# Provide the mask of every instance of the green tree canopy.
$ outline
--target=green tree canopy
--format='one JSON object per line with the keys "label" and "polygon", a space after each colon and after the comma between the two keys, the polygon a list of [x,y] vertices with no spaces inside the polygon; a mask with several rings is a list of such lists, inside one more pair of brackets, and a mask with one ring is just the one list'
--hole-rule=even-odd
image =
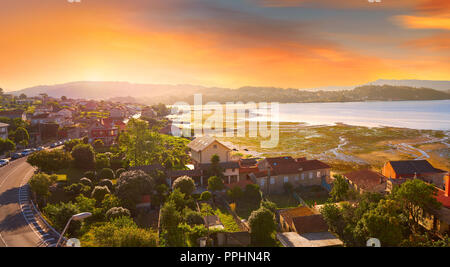
{"label": "green tree canopy", "polygon": [[262,207],[257,210],[252,212],[249,218],[249,221],[252,244],[258,246],[272,246],[274,243],[273,234],[276,229],[276,224],[274,214],[269,210],[263,207]]}
{"label": "green tree canopy", "polygon": [[60,149],[56,149],[54,150],[43,150],[32,154],[27,158],[27,162],[31,165],[36,167],[40,170],[44,172],[55,172],[61,169],[65,169],[70,167],[70,165],[73,160],[71,154]]}
{"label": "green tree canopy", "polygon": [[191,177],[187,176],[180,176],[182,177],[178,177],[173,183],[172,188],[174,190],[178,188],[183,193],[188,196],[192,194],[192,193],[195,189],[195,183],[193,179]]}
{"label": "green tree canopy", "polygon": [[91,145],[87,144],[77,144],[72,150],[71,154],[74,159],[75,166],[80,169],[93,169],[95,166],[95,152]]}

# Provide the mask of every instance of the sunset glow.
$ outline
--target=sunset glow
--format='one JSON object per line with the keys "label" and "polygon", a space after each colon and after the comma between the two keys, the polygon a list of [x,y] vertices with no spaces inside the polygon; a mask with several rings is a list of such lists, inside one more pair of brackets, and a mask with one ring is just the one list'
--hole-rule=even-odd
{"label": "sunset glow", "polygon": [[0,70],[0,86],[9,91],[31,86],[84,80],[113,81],[127,81],[137,83],[188,84],[236,88],[247,85],[304,88],[361,84],[377,79],[425,79],[450,80],[450,52],[449,48],[450,12],[448,1],[425,0],[393,1],[384,0],[380,3],[351,0],[347,4],[338,6],[331,1],[316,1],[200,0],[190,1],[174,0],[156,1],[82,0],[80,4],[61,0],[0,0],[0,59],[2,63]]}

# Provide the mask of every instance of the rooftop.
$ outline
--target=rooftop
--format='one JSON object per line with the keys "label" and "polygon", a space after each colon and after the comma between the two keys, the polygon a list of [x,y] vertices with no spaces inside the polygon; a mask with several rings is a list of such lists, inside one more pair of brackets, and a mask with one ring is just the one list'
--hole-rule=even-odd
{"label": "rooftop", "polygon": [[445,172],[445,171],[435,168],[426,160],[405,160],[401,161],[389,161],[390,164],[394,170],[397,174],[412,175],[416,173],[418,174],[423,173],[438,173]]}
{"label": "rooftop", "polygon": [[299,234],[295,232],[291,232],[277,233],[277,237],[280,242],[286,247],[319,247],[338,246],[342,246],[344,243],[331,233],[327,231],[325,232],[311,233]]}
{"label": "rooftop", "polygon": [[369,170],[358,170],[360,171],[355,171],[344,174],[345,177],[360,188],[364,189],[365,190],[369,190],[387,181],[387,178],[381,174],[380,173]]}
{"label": "rooftop", "polygon": [[217,142],[221,144],[226,147],[228,147],[217,141],[217,139],[216,138],[209,136],[205,135],[207,136],[197,137],[192,141],[188,144],[188,147],[195,151],[201,151],[210,145],[214,142]]}

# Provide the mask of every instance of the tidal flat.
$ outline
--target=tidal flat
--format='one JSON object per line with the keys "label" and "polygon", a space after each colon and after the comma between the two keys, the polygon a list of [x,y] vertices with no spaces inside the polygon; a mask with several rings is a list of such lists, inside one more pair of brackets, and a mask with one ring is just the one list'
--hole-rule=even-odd
{"label": "tidal flat", "polygon": [[288,156],[313,158],[322,160],[330,164],[335,172],[345,172],[356,169],[369,168],[375,170],[380,170],[385,162],[391,160],[426,159],[437,168],[450,170],[450,131],[438,130],[420,130],[404,128],[386,127],[375,127],[353,126],[340,123],[333,125],[308,125],[300,123],[282,122],[279,126],[279,141],[277,147],[261,149],[260,142],[265,139],[258,137],[217,137],[234,149],[234,156],[255,157],[265,157]]}

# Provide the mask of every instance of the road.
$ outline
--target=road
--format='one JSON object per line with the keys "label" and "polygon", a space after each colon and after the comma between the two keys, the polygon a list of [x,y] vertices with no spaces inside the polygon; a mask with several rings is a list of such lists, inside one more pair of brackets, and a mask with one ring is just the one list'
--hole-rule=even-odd
{"label": "road", "polygon": [[27,163],[25,158],[21,158],[11,162],[8,166],[0,167],[0,247],[37,247],[41,242],[42,234],[39,234],[39,225],[35,219],[35,215],[29,205],[28,199],[27,186],[24,186],[34,173],[34,168]]}

